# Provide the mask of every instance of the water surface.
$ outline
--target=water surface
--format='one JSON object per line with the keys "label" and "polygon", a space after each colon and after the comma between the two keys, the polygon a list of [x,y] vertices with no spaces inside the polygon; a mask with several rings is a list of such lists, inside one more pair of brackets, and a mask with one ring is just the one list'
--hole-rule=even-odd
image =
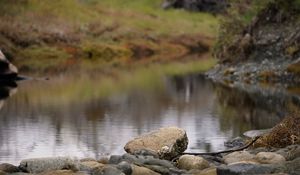
{"label": "water surface", "polygon": [[0,113],[0,162],[18,164],[20,160],[27,158],[51,156],[76,156],[80,158],[87,157],[98,158],[104,155],[124,153],[123,147],[127,141],[137,136],[162,127],[177,126],[186,129],[189,140],[188,152],[198,152],[215,151],[225,149],[223,143],[228,140],[237,136],[248,130],[270,128],[280,121],[279,115],[272,111],[272,107],[256,102],[256,98],[242,91],[239,92],[233,89],[214,84],[200,75],[192,75],[188,76],[160,77],[159,85],[149,88],[134,87],[106,95],[97,91],[102,84],[95,78],[85,78],[83,82],[63,76],[54,78],[49,81],[29,81],[19,82],[17,87],[13,84],[3,87],[0,94],[2,107]]}

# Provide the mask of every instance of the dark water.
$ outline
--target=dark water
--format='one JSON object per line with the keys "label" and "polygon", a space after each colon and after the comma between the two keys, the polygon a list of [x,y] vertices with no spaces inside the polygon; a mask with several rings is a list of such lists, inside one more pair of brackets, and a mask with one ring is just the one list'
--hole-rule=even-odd
{"label": "dark water", "polygon": [[[255,96],[244,92],[214,84],[202,77],[204,76],[163,77],[160,88],[147,89],[135,88],[107,96],[96,93],[97,85],[86,83],[73,86],[72,81],[64,84],[64,76],[55,82],[51,80],[47,82],[31,81],[19,82],[17,88],[15,83],[0,89],[1,106],[0,117],[0,162],[6,162],[16,164],[22,159],[35,157],[56,156],[70,156],[98,158],[104,155],[124,153],[123,147],[128,140],[139,135],[162,127],[173,126],[184,128],[187,132],[189,139],[188,151],[200,152],[222,150],[224,141],[241,135],[248,130],[270,128],[280,121],[280,117],[272,108],[278,108],[272,104],[262,102]],[[79,87],[83,89],[79,91],[71,92]]]}

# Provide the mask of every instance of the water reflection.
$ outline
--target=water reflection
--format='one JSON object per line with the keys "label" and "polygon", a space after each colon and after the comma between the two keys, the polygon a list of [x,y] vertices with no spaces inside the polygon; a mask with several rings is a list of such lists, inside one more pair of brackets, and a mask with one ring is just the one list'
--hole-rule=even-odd
{"label": "water reflection", "polygon": [[[147,90],[137,88],[127,92],[118,93],[107,97],[96,97],[92,95],[88,98],[83,98],[80,93],[75,100],[66,100],[62,97],[57,99],[58,106],[52,103],[55,91],[47,95],[50,85],[55,86],[55,82],[24,82],[20,84],[19,92],[10,98],[3,107],[0,114],[0,162],[7,162],[16,164],[22,159],[32,157],[54,156],[63,155],[98,158],[102,155],[123,153],[123,147],[128,140],[136,136],[161,127],[176,126],[186,129],[190,140],[189,151],[213,151],[224,149],[223,142],[229,139],[241,135],[245,130],[268,128],[279,122],[280,116],[265,103],[250,94],[223,86],[214,84],[199,75],[179,77],[162,77],[163,88]],[[87,84],[81,85],[88,89]],[[40,91],[44,93],[36,93]]]}

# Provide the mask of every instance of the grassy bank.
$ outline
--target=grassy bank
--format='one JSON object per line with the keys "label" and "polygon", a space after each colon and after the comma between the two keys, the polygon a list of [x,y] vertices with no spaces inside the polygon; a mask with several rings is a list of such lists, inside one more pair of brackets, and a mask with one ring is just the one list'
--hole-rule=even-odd
{"label": "grassy bank", "polygon": [[41,72],[58,71],[85,66],[102,68],[131,65],[133,63],[148,63],[166,61],[178,59],[194,51],[201,52],[207,52],[213,43],[213,39],[217,32],[218,21],[214,16],[203,13],[192,13],[180,10],[171,10],[165,11],[160,8],[161,0],[133,0],[129,1],[123,0],[88,0],[84,1],[74,0],[54,1],[46,0],[42,1],[36,0],[29,0],[13,1],[5,0],[0,2],[0,9],[2,12],[0,16],[1,21],[0,26],[0,47],[13,62],[23,71],[37,71]]}

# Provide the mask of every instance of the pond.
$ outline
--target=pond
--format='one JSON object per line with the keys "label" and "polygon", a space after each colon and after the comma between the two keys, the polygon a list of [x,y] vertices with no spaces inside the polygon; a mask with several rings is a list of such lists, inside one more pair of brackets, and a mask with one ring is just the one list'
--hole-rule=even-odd
{"label": "pond", "polygon": [[31,80],[1,86],[0,93],[1,102],[0,121],[0,162],[12,163],[18,165],[21,160],[27,158],[53,156],[69,156],[98,158],[107,155],[124,153],[123,146],[131,139],[137,136],[162,127],[177,126],[186,129],[189,140],[188,152],[205,152],[221,150],[225,149],[224,142],[240,135],[247,130],[271,128],[282,119],[282,115],[274,109],[279,107],[269,102],[270,98],[264,101],[261,97],[221,85],[215,84],[208,80],[202,75],[170,76],[160,77],[159,84],[151,88],[143,88],[139,86],[105,94],[111,91],[97,92],[103,84],[98,82],[96,77],[81,78],[85,81],[80,81],[76,78],[62,75],[52,78],[48,81],[35,81]]}

